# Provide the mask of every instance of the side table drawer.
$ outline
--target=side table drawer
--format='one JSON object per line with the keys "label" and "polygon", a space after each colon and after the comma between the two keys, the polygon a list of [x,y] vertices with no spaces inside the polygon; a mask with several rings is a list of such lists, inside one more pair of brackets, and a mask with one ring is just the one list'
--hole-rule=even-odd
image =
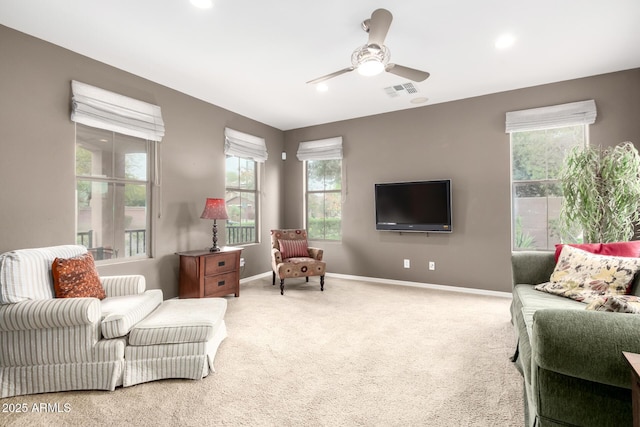
{"label": "side table drawer", "polygon": [[207,256],[203,258],[204,264],[204,275],[207,276],[228,272],[236,269],[235,262],[235,258],[237,256],[233,253],[224,253],[214,256]]}
{"label": "side table drawer", "polygon": [[210,276],[206,276],[204,279],[204,297],[223,295],[226,295],[232,293],[237,293],[236,288],[238,284],[237,272],[233,272],[229,273]]}

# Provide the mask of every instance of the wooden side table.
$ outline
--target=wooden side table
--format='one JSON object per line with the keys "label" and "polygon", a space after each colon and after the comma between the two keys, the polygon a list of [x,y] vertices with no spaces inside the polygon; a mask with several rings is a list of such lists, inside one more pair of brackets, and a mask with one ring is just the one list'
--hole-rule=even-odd
{"label": "wooden side table", "polygon": [[242,249],[234,247],[222,247],[220,251],[214,252],[203,250],[181,252],[177,253],[180,257],[179,298],[187,298],[218,297],[233,293],[235,297],[239,297],[240,256]]}
{"label": "wooden side table", "polygon": [[631,367],[631,377],[632,401],[633,423],[633,427],[640,427],[640,354],[627,352],[623,352],[623,355]]}

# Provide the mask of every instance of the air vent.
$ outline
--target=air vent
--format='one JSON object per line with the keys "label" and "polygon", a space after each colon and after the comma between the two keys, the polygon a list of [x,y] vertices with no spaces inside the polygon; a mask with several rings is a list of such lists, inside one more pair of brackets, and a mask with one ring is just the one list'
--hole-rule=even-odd
{"label": "air vent", "polygon": [[408,82],[403,84],[397,85],[392,86],[384,88],[384,89],[388,96],[392,98],[405,95],[409,95],[413,94],[418,93],[418,89],[412,83]]}

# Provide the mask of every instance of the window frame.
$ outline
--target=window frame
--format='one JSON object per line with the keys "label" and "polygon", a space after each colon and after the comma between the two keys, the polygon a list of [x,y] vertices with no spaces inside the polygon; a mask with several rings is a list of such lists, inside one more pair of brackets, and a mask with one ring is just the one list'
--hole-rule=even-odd
{"label": "window frame", "polygon": [[[228,219],[225,225],[226,241],[226,245],[241,246],[246,246],[260,243],[261,215],[261,205],[260,201],[261,187],[261,169],[260,162],[251,158],[234,155],[225,154],[225,203],[230,216],[230,211],[227,198],[227,194],[231,192],[238,193],[238,197],[242,200],[242,194],[253,194],[255,202],[254,211],[254,238],[250,241],[235,242],[230,240],[230,229],[229,222],[231,218]],[[241,167],[240,161],[246,161],[253,162],[254,180],[255,186],[253,190],[248,190],[242,187],[239,177],[238,180],[238,187],[229,186],[227,180],[227,160],[231,157],[235,158],[239,160],[238,167],[238,177]]]}
{"label": "window frame", "polygon": [[[144,250],[133,255],[126,255],[127,249],[126,236],[125,215],[127,206],[123,203],[122,217],[116,219],[116,211],[112,200],[110,201],[114,214],[113,224],[122,222],[122,230],[125,234],[122,242],[122,248],[117,247],[111,248],[98,247],[86,248],[94,253],[95,263],[106,264],[118,262],[148,259],[153,257],[153,243],[155,239],[154,232],[155,228],[153,220],[156,211],[154,193],[155,182],[157,181],[158,171],[155,166],[157,159],[157,142],[152,141],[141,137],[128,135],[114,131],[75,122],[74,148],[75,182],[75,240],[77,244],[81,233],[78,229],[79,223],[79,214],[78,207],[79,203],[78,184],[82,181],[92,184],[104,184],[108,186],[145,185],[145,207]],[[78,136],[78,126],[88,128],[89,132],[93,131],[112,135],[110,142],[112,151],[111,158],[111,176],[79,174],[77,167],[79,142]],[[137,140],[144,143],[145,153],[146,180],[122,177],[116,177],[114,172],[116,159],[114,155],[118,142],[118,137]],[[113,257],[102,259],[100,255],[104,253],[104,249],[110,249],[115,252]],[[110,237],[114,243],[120,239],[116,239],[117,231],[114,226],[114,234]],[[123,253],[118,253],[121,248]],[[94,240],[92,235],[90,241]],[[101,236],[103,241],[105,236]]]}
{"label": "window frame", "polygon": [[[338,159],[327,159],[321,160],[317,159],[311,160],[303,160],[303,204],[304,226],[307,231],[308,237],[309,240],[329,242],[341,242],[343,234],[342,235],[343,199],[343,181],[344,163],[342,158]],[[314,237],[311,233],[309,225],[309,196],[316,194],[337,194],[340,199],[340,226],[338,231],[339,235],[339,239],[328,239],[326,235],[327,226],[326,225],[326,207],[325,209],[323,217],[325,221],[324,234],[323,238]],[[309,190],[309,162],[324,162],[335,161],[340,160],[340,189],[325,190]]]}
{"label": "window frame", "polygon": [[[536,246],[532,248],[524,247],[516,247],[516,241],[518,237],[518,228],[523,226],[519,223],[516,214],[516,188],[518,184],[538,184],[547,186],[555,184],[561,185],[561,177],[538,179],[518,180],[514,180],[514,134],[521,133],[548,131],[555,129],[581,127],[583,128],[583,135],[584,139],[581,144],[585,148],[589,146],[589,135],[590,127],[588,123],[576,123],[560,126],[551,126],[528,130],[516,130],[509,132],[510,160],[510,186],[511,208],[511,236],[510,243],[512,251],[534,250],[539,251],[549,251],[554,249],[548,247],[550,243],[549,237],[551,228],[549,214],[549,202],[546,203],[546,245],[542,246]],[[548,164],[548,151],[545,149],[545,164]],[[560,206],[562,203],[563,196],[560,196]]]}

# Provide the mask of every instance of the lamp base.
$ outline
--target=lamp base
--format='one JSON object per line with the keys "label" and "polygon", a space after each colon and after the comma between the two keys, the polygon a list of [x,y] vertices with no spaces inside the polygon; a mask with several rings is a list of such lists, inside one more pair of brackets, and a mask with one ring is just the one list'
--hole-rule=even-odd
{"label": "lamp base", "polygon": [[221,250],[218,246],[217,243],[217,229],[216,220],[214,219],[212,230],[213,237],[212,238],[212,247],[210,248],[210,252],[217,252]]}

